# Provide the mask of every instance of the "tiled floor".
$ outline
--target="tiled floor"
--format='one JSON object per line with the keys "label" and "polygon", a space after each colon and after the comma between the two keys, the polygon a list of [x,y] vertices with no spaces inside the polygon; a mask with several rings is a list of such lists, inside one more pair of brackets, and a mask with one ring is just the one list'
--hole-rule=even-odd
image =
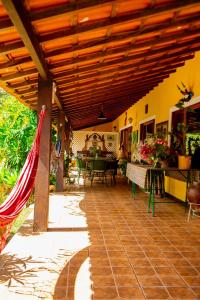
{"label": "tiled floor", "polygon": [[[42,257],[48,261],[49,269],[43,274],[37,275],[31,291],[26,295],[22,293],[21,299],[44,299],[80,300],[99,299],[103,300],[114,299],[200,299],[200,219],[196,218],[187,223],[187,214],[184,207],[179,204],[160,204],[156,206],[156,216],[147,213],[147,194],[141,192],[137,193],[136,199],[131,198],[129,186],[124,182],[118,183],[115,187],[106,186],[99,183],[94,183],[93,188],[68,186],[68,191],[63,194],[52,196],[50,211],[50,223],[51,231],[41,236],[33,236],[36,244],[38,238],[38,249],[45,237],[46,250],[37,250],[37,265],[39,264],[38,259]],[[14,287],[8,288],[7,281],[3,281],[1,272],[0,280],[8,290],[19,297],[20,283],[16,283]],[[23,235],[25,252],[36,259],[36,254],[27,246]],[[14,241],[4,253],[13,252]],[[51,278],[47,271],[52,274],[51,269],[57,270],[56,275]],[[22,282],[26,279],[30,284],[30,274],[27,274],[27,278],[19,278]],[[49,252],[49,239],[52,247],[57,250]],[[32,232],[28,232],[25,237],[30,237]],[[26,283],[23,287],[29,289]]]}

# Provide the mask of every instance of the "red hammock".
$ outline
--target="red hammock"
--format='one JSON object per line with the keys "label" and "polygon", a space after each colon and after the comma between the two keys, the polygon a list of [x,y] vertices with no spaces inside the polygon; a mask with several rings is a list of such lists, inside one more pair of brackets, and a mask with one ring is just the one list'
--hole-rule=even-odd
{"label": "red hammock", "polygon": [[0,207],[0,227],[2,235],[0,242],[0,252],[4,248],[6,241],[7,237],[8,237],[13,220],[17,217],[22,210],[28,200],[33,188],[37,170],[39,154],[39,150],[41,131],[42,126],[45,115],[45,108],[43,108],[39,115],[39,120],[35,138],[34,142],[23,167],[17,182],[9,195],[5,201]]}

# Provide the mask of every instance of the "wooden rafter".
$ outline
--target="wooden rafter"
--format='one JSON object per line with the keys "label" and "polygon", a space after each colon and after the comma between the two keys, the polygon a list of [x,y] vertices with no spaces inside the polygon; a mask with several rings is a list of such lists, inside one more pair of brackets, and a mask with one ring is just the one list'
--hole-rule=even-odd
{"label": "wooden rafter", "polygon": [[31,23],[28,20],[26,16],[26,12],[24,9],[23,2],[18,0],[2,0],[2,2],[7,11],[10,18],[21,37],[25,46],[29,52],[32,59],[35,64],[38,71],[41,77],[46,80],[49,76],[48,73],[48,69],[44,58],[35,34],[32,27]]}

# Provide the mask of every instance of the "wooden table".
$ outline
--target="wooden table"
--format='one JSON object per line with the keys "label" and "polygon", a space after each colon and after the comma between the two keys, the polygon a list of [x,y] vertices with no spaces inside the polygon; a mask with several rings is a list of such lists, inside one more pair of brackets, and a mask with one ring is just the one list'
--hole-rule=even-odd
{"label": "wooden table", "polygon": [[[149,193],[148,206],[148,212],[152,211],[153,217],[155,213],[155,203],[176,203],[173,201],[155,201],[155,193],[160,194],[161,198],[164,198],[165,194],[164,179],[165,176],[171,176],[171,174],[175,173],[179,174],[179,178],[181,177],[186,183],[188,188],[189,183],[193,181],[195,177],[199,178],[200,174],[200,169],[189,169],[167,168],[153,168],[152,166],[128,163],[126,173],[127,178],[132,182],[132,192],[133,198],[136,194],[136,185],[137,185]],[[185,198],[185,203],[187,206],[187,195]]]}

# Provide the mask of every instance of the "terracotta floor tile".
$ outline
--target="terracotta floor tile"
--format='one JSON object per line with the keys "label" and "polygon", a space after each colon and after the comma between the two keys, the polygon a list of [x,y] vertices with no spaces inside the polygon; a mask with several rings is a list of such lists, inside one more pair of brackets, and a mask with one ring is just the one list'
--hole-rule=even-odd
{"label": "terracotta floor tile", "polygon": [[169,258],[170,265],[171,264],[175,266],[175,267],[178,266],[182,266],[180,267],[187,266],[191,266],[191,265],[186,259],[182,258]]}
{"label": "terracotta floor tile", "polygon": [[128,257],[131,258],[146,258],[146,256],[143,252],[139,251],[132,251],[128,252]]}
{"label": "terracotta floor tile", "polygon": [[112,267],[116,266],[117,267],[129,267],[130,265],[130,263],[127,258],[116,258],[110,257],[110,263]]}
{"label": "terracotta floor tile", "polygon": [[137,287],[118,287],[118,291],[121,298],[126,299],[136,299],[134,300],[139,299],[137,300],[141,299],[145,299],[143,293],[141,289]]}
{"label": "terracotta floor tile", "polygon": [[127,260],[127,256],[125,251],[120,251],[108,250],[108,256],[114,258],[126,258]]}
{"label": "terracotta floor tile", "polygon": [[111,268],[109,267],[104,267],[98,266],[100,267],[94,266],[96,267],[91,266],[90,269],[91,274],[94,275],[106,275],[104,276],[109,275],[113,274],[112,273]]}
{"label": "terracotta floor tile", "polygon": [[186,282],[180,277],[178,275],[170,276],[169,275],[167,276],[160,275],[160,278],[164,285],[167,286],[172,286],[177,287],[182,286],[186,286]]}
{"label": "terracotta floor tile", "polygon": [[162,252],[165,257],[168,258],[174,259],[177,258],[183,258],[182,254],[176,251],[164,251]]}
{"label": "terracotta floor tile", "polygon": [[98,299],[116,299],[117,295],[117,292],[115,287],[94,287],[93,290],[93,298]]}
{"label": "terracotta floor tile", "polygon": [[126,268],[128,267],[122,267],[124,266],[120,267],[117,267],[113,266],[112,268],[114,275],[118,276],[119,275],[123,275],[127,274],[125,275],[130,275],[134,274],[133,269],[130,267]]}
{"label": "terracotta floor tile", "polygon": [[193,287],[192,289],[194,293],[197,297],[199,300],[200,298],[200,287]]}
{"label": "terracotta floor tile", "polygon": [[188,262],[189,261],[191,265],[200,267],[200,258],[188,258]]}
{"label": "terracotta floor tile", "polygon": [[194,294],[193,290],[187,287],[168,287],[167,289],[169,293],[173,298],[174,299],[185,299],[189,300],[192,299],[196,299],[196,300],[198,299],[196,295]]}
{"label": "terracotta floor tile", "polygon": [[150,258],[150,264],[151,262],[152,266],[163,267],[170,266],[169,260],[164,258]]}
{"label": "terracotta floor tile", "polygon": [[112,244],[108,245],[106,244],[105,246],[108,251],[124,251],[124,249],[122,245],[110,245]]}
{"label": "terracotta floor tile", "polygon": [[110,262],[108,258],[107,257],[105,258],[98,258],[100,257],[96,258],[96,257],[94,258],[90,258],[90,266],[95,267],[100,267],[98,266],[106,267],[110,267]]}
{"label": "terracotta floor tile", "polygon": [[140,266],[150,266],[150,261],[146,258],[140,258],[142,259],[138,258],[129,258],[129,260],[133,267]]}
{"label": "terracotta floor tile", "polygon": [[183,276],[183,278],[187,283],[189,286],[199,286],[200,288],[200,276]]}
{"label": "terracotta floor tile", "polygon": [[149,276],[141,276],[137,275],[137,277],[141,286],[163,286],[163,285],[158,276],[157,275]]}
{"label": "terracotta floor tile", "polygon": [[136,251],[141,251],[141,247],[139,245],[135,244],[136,245],[124,245],[124,247],[125,251],[129,252]]}
{"label": "terracotta floor tile", "polygon": [[124,276],[115,276],[115,281],[117,286],[125,286],[123,287],[128,286],[126,287],[131,286],[138,286],[138,282],[136,277],[133,273],[133,275],[129,276],[131,275],[127,276],[128,275]]}
{"label": "terracotta floor tile", "polygon": [[135,274],[138,275],[142,275],[146,276],[144,275],[148,276],[155,275],[155,271],[153,267],[134,267]]}
{"label": "terracotta floor tile", "polygon": [[193,267],[189,267],[185,266],[187,267],[176,267],[177,272],[181,275],[184,276],[194,276],[198,275],[198,273]]}
{"label": "terracotta floor tile", "polygon": [[107,259],[107,251],[95,251],[91,250],[89,253],[90,257],[93,258],[105,258],[106,257]]}
{"label": "terracotta floor tile", "polygon": [[115,283],[112,275],[108,276],[100,275],[92,275],[91,278],[92,286],[98,287],[111,286],[115,286]]}
{"label": "terracotta floor tile", "polygon": [[165,299],[169,299],[169,293],[168,295],[167,290],[163,287],[145,287],[143,288],[146,299],[160,299],[158,300]]}
{"label": "terracotta floor tile", "polygon": [[177,275],[176,269],[175,268],[165,267],[155,267],[155,271],[160,275]]}

